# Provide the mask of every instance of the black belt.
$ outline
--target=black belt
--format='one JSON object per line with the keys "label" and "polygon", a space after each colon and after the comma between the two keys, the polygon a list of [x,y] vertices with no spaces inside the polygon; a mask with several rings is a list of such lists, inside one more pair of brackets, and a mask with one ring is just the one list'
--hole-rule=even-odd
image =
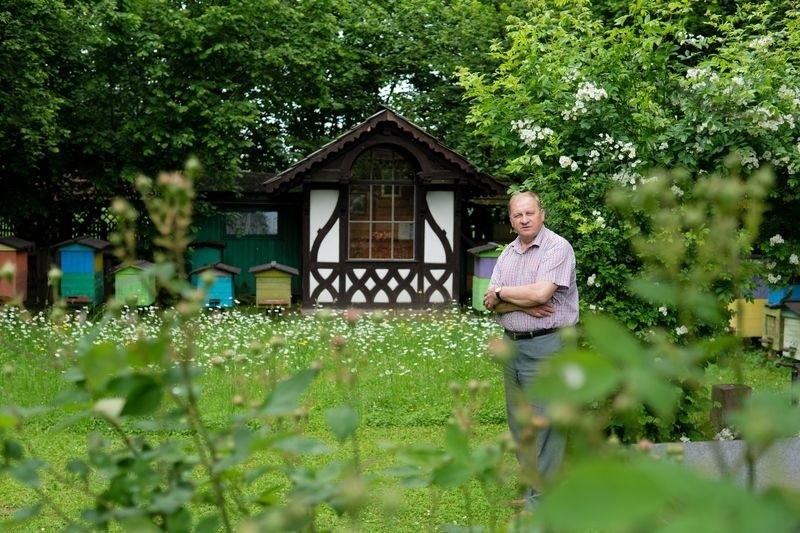
{"label": "black belt", "polygon": [[505,330],[505,335],[513,340],[517,340],[530,339],[546,335],[557,332],[559,328],[550,328],[546,329],[542,329],[534,331],[520,332]]}

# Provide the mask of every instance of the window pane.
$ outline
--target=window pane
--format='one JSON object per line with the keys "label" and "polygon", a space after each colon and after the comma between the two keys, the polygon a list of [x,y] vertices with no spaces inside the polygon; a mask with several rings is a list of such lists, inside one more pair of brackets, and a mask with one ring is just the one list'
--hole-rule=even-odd
{"label": "window pane", "polygon": [[370,223],[351,222],[349,226],[350,230],[349,249],[349,257],[355,259],[368,259],[370,250]]}
{"label": "window pane", "polygon": [[376,259],[392,259],[392,223],[375,223],[373,226],[373,230],[371,235],[372,239],[372,251],[371,258]]}
{"label": "window pane", "polygon": [[413,223],[407,222],[395,224],[393,259],[413,259],[414,230]]}
{"label": "window pane", "polygon": [[414,221],[414,186],[395,186],[394,188],[396,193],[394,205],[394,221]]}
{"label": "window pane", "polygon": [[234,236],[263,235],[278,235],[278,213],[275,211],[264,211],[262,212],[231,212],[226,214],[226,234]]}
{"label": "window pane", "polygon": [[350,188],[349,207],[350,220],[359,221],[368,221],[370,218],[370,186],[354,186]]}

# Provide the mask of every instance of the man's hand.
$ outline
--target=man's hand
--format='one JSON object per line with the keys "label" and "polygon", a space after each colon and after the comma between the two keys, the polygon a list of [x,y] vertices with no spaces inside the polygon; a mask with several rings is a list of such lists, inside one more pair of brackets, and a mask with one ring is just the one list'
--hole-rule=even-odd
{"label": "man's hand", "polygon": [[486,309],[494,311],[496,305],[502,301],[498,299],[495,290],[497,286],[490,285],[484,294],[483,299],[483,304]]}

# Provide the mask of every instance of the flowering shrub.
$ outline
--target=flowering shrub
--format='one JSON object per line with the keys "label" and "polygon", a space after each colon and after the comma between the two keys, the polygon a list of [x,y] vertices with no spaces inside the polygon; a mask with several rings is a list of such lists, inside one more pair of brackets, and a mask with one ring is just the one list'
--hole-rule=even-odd
{"label": "flowering shrub", "polygon": [[800,240],[795,239],[788,242],[779,234],[774,234],[762,248],[764,268],[767,283],[771,286],[779,288],[800,282]]}
{"label": "flowering shrub", "polygon": [[[676,177],[669,189],[675,200],[684,200],[692,181],[711,172],[728,169],[745,177],[761,168],[773,167],[777,180],[759,240],[742,253],[763,255],[775,282],[784,282],[797,272],[793,259],[800,255],[800,229],[792,206],[800,197],[800,136],[796,127],[800,114],[800,73],[795,67],[800,47],[800,11],[781,1],[740,4],[731,11],[692,3],[599,4],[548,0],[533,4],[529,17],[512,22],[511,42],[494,50],[500,65],[493,76],[463,71],[461,79],[472,102],[470,121],[475,126],[478,151],[494,154],[493,172],[510,175],[516,188],[535,189],[543,199],[549,225],[571,241],[577,256],[582,304],[586,310],[604,309],[640,333],[657,324],[681,333],[674,310],[633,301],[624,281],[637,278],[641,265],[627,243],[640,229],[607,210],[604,201],[610,189],[621,186],[632,195],[657,168],[686,168],[686,179]],[[732,299],[738,288],[719,286],[715,289],[722,299]],[[723,166],[723,159],[732,153],[738,154],[738,165]],[[776,233],[786,240],[779,245],[768,241]]]}

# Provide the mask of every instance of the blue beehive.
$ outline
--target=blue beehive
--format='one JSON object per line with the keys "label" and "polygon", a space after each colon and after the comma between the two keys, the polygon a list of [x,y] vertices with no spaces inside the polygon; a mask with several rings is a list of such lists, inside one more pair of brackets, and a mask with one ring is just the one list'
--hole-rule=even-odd
{"label": "blue beehive", "polygon": [[234,276],[240,273],[241,269],[237,267],[232,266],[219,262],[210,264],[205,265],[190,272],[193,286],[198,288],[202,286],[202,281],[203,273],[210,271],[213,275],[215,279],[209,288],[204,301],[204,306],[209,307],[216,307],[229,308],[234,306]]}
{"label": "blue beehive", "polygon": [[87,237],[83,237],[56,244],[55,248],[59,251],[60,267],[62,274],[60,289],[61,297],[69,304],[80,304],[94,306],[102,302],[104,295],[104,270],[103,251],[110,247],[110,243],[103,240]]}
{"label": "blue beehive", "polygon": [[766,306],[777,307],[786,302],[796,302],[800,301],[800,284],[793,284],[795,285],[790,285],[779,288],[771,288],[768,290]]}

